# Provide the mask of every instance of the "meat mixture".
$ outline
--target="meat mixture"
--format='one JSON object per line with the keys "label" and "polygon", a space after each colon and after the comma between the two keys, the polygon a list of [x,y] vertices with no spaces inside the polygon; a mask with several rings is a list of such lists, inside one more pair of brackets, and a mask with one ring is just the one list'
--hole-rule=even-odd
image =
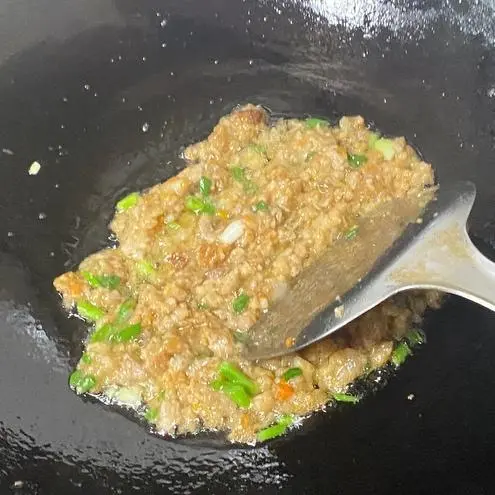
{"label": "meat mixture", "polygon": [[420,159],[404,138],[385,138],[369,130],[361,116],[343,117],[336,127],[318,118],[271,120],[263,108],[247,104],[221,119],[206,140],[189,146],[183,154],[188,165],[174,177],[143,192],[130,194],[118,201],[111,227],[119,246],[101,250],[82,261],[77,271],[65,273],[53,281],[67,308],[91,325],[82,357],[68,381],[77,394],[87,393],[135,409],[159,435],[176,435],[206,431],[225,431],[231,441],[253,443],[279,436],[305,416],[333,401],[356,402],[360,398],[346,390],[351,382],[390,362],[399,364],[423,335],[416,329],[426,308],[439,302],[434,292],[409,293],[387,301],[325,340],[282,358],[253,362],[242,358],[242,349],[250,327],[286,289],[289,283],[338,238],[352,238],[360,233],[354,228],[356,217],[388,200],[433,191],[434,177],[432,167]]}

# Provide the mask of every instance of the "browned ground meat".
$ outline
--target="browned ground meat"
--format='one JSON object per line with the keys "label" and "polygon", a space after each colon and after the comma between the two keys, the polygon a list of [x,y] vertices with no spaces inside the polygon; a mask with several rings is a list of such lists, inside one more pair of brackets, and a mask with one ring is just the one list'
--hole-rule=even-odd
{"label": "browned ground meat", "polygon": [[[393,198],[419,193],[434,183],[432,166],[422,161],[402,137],[377,143],[361,117],[343,117],[337,127],[312,120],[279,120],[271,125],[264,109],[249,104],[222,118],[206,140],[188,147],[184,153],[189,165],[173,178],[146,191],[118,208],[110,227],[119,239],[119,247],[94,253],[82,262],[78,271],[63,274],[53,282],[68,307],[77,302],[80,315],[90,302],[96,324],[89,336],[86,351],[72,380],[78,391],[102,395],[139,409],[164,435],[205,430],[227,430],[232,441],[255,442],[257,432],[277,421],[283,415],[301,416],[321,407],[366,371],[383,366],[390,358],[394,344],[418,321],[428,305],[438,304],[436,294],[417,293],[401,296],[380,305],[328,339],[299,353],[261,362],[249,362],[241,357],[242,336],[276,297],[282,297],[285,284],[318,257],[337,237],[352,227],[355,216]],[[225,390],[214,390],[211,383],[219,378],[219,365],[225,360],[235,365],[259,387],[249,398],[249,405],[240,406]],[[302,374],[287,381],[281,377],[288,368],[298,368]]]}

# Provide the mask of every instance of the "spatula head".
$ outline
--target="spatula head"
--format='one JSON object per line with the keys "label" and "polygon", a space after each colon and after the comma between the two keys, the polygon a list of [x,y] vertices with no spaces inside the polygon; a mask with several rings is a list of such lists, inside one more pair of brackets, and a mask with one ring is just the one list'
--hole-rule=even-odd
{"label": "spatula head", "polygon": [[438,214],[438,210],[444,209],[469,189],[474,196],[474,186],[468,182],[440,190],[436,199],[434,189],[425,191],[421,196],[411,196],[386,202],[356,219],[357,233],[352,239],[342,237],[336,240],[322,256],[299,275],[282,299],[275,303],[250,330],[245,347],[245,356],[250,359],[268,358],[296,351],[330,334],[361,314],[364,310],[354,315],[347,312],[346,302],[358,299],[367,301],[359,307],[370,309],[397,291],[397,286],[383,284],[378,288],[376,282],[394,260],[398,250],[407,249],[408,243],[417,237]]}

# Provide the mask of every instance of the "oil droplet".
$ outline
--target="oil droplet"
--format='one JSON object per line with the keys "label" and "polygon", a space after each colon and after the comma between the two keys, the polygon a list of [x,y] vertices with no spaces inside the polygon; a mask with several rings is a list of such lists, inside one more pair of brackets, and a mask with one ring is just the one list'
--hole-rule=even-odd
{"label": "oil droplet", "polygon": [[164,19],[160,22],[160,26],[163,28],[167,25],[168,21],[165,19]]}
{"label": "oil droplet", "polygon": [[149,123],[145,122],[142,126],[142,131],[145,133],[149,131]]}
{"label": "oil droplet", "polygon": [[45,214],[47,213],[41,212],[38,214],[38,218],[41,220],[42,220],[46,219],[47,215]]}
{"label": "oil droplet", "polygon": [[88,84],[84,84],[84,88],[87,92],[88,91],[90,90],[90,85]]}

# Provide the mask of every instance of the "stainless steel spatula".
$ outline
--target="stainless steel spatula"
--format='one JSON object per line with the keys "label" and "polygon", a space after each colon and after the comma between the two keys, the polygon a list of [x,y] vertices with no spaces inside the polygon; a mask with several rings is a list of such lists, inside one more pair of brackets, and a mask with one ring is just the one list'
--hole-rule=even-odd
{"label": "stainless steel spatula", "polygon": [[495,311],[495,264],[482,255],[472,243],[466,231],[466,223],[476,195],[475,186],[468,181],[439,187],[435,199],[428,203],[424,211],[417,198],[394,200],[360,219],[355,229],[356,235],[351,239],[341,238],[316,262],[300,274],[284,296],[250,330],[246,344],[245,356],[251,359],[269,358],[298,350],[327,336],[394,294],[409,289],[435,289],[462,296]]}

